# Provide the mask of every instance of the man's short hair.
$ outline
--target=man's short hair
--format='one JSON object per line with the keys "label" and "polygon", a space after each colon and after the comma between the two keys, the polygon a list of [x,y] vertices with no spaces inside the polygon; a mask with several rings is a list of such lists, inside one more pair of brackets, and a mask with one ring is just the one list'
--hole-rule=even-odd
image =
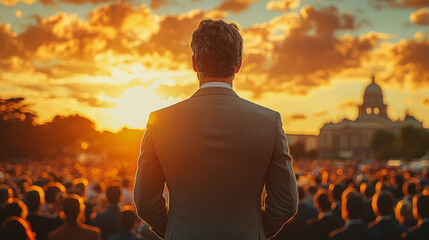
{"label": "man's short hair", "polygon": [[42,188],[38,186],[33,185],[28,188],[27,187],[27,191],[25,195],[25,202],[27,206],[29,211],[38,211],[41,205],[44,204],[44,192]]}
{"label": "man's short hair", "polygon": [[347,218],[351,220],[356,219],[361,219],[363,218],[364,208],[364,203],[362,198],[357,192],[352,189],[348,189],[344,191],[342,198],[343,218],[346,217],[344,213],[344,209],[348,211]]}
{"label": "man's short hair", "polygon": [[390,215],[393,211],[393,197],[390,192],[386,191],[382,191],[377,193],[373,196],[372,203],[373,208],[376,213],[381,216],[385,216]]}
{"label": "man's short hair", "polygon": [[316,207],[318,207],[322,212],[326,212],[331,210],[331,206],[332,204],[330,200],[329,199],[328,192],[324,189],[319,189],[314,196],[313,200]]}
{"label": "man's short hair", "polygon": [[129,230],[131,230],[135,224],[137,218],[134,207],[130,206],[131,205],[127,205],[121,208],[120,218],[120,222],[122,229]]}
{"label": "man's short hair", "polygon": [[191,43],[191,47],[196,63],[198,71],[201,72],[204,77],[217,77],[221,78],[233,76],[242,59],[243,40],[239,32],[236,24],[232,23],[227,23],[222,20],[209,20],[202,20],[197,28],[193,33]]}
{"label": "man's short hair", "polygon": [[121,186],[118,184],[114,184],[110,186],[109,186],[106,191],[106,196],[109,203],[109,204],[113,205],[117,205],[119,203],[121,195]]}
{"label": "man's short hair", "polygon": [[334,201],[341,201],[343,192],[344,192],[345,188],[343,184],[337,183],[339,184],[332,184],[329,186],[329,190],[332,197]]}
{"label": "man's short hair", "polygon": [[429,195],[426,195],[418,194],[414,196],[413,201],[413,211],[416,211],[417,214],[414,214],[417,219],[418,215],[421,219],[429,218]]}
{"label": "man's short hair", "polygon": [[71,223],[75,222],[80,213],[84,211],[84,204],[82,199],[79,195],[75,194],[69,194],[62,204],[63,208],[63,211],[66,218],[67,222]]}

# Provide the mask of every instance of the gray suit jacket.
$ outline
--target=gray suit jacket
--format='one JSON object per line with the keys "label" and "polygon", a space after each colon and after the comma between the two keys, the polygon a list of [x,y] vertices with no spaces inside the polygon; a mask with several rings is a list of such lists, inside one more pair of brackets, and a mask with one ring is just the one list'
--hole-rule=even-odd
{"label": "gray suit jacket", "polygon": [[[211,87],[198,90],[191,98],[161,110],[151,113],[142,142],[134,190],[134,199],[139,217],[151,226],[152,230],[165,239],[194,240],[235,240],[266,239],[276,234],[281,228],[297,211],[297,188],[288,148],[279,113],[240,98],[233,90],[219,87]],[[168,207],[162,193],[166,182],[169,192],[169,204]],[[266,193],[265,206],[261,208],[261,193],[265,185]]]}

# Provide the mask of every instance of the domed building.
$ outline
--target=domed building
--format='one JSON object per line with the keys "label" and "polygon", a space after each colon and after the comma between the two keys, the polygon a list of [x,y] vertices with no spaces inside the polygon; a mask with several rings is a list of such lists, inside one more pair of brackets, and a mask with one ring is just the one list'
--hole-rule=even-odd
{"label": "domed building", "polygon": [[398,134],[401,128],[407,126],[413,126],[419,128],[423,128],[422,123],[408,113],[402,121],[393,121],[388,117],[387,110],[387,106],[384,102],[382,88],[375,82],[375,78],[373,75],[371,82],[366,88],[364,92],[362,104],[358,108],[358,117],[353,121],[348,119],[344,119],[340,122],[336,123],[329,122],[324,124],[320,131],[318,138],[318,144],[319,156],[324,157],[340,157],[344,158],[363,157],[369,157],[373,156],[370,146],[370,142],[373,134],[379,130],[383,130],[392,132]]}

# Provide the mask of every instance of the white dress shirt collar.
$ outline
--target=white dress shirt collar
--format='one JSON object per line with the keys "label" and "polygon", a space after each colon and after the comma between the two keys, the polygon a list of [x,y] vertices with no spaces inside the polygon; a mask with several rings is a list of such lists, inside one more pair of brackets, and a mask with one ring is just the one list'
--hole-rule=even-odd
{"label": "white dress shirt collar", "polygon": [[204,84],[200,86],[200,89],[204,88],[213,87],[221,87],[228,88],[232,90],[232,86],[227,83],[223,82],[207,82],[209,83],[204,83]]}

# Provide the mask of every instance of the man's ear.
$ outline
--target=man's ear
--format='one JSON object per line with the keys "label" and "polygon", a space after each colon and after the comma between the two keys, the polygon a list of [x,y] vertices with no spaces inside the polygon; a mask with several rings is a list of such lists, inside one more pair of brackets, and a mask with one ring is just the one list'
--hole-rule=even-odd
{"label": "man's ear", "polygon": [[236,69],[235,73],[238,73],[241,68],[242,64],[242,59],[241,59]]}
{"label": "man's ear", "polygon": [[199,72],[198,71],[196,63],[196,60],[194,55],[192,55],[192,63],[193,69],[195,72]]}

